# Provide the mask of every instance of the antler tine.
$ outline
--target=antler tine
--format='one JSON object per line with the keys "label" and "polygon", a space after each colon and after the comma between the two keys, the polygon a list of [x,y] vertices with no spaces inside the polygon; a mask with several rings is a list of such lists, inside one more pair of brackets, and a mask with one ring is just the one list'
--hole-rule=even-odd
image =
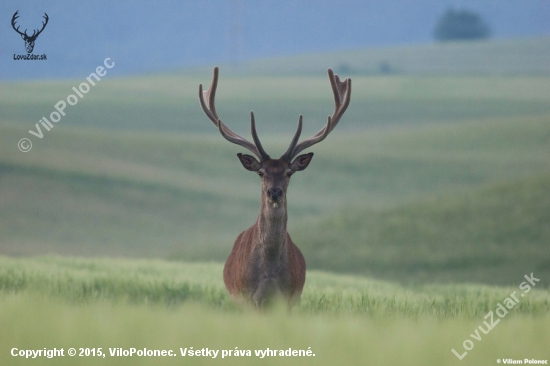
{"label": "antler tine", "polygon": [[[49,20],[49,18],[47,14],[48,13],[43,13],[46,14],[42,17],[45,18],[45,22],[43,22],[43,24],[42,29],[35,35],[37,36],[43,31],[47,24]],[[34,34],[33,35],[34,37]]]}
{"label": "antler tine", "polygon": [[20,26],[19,25],[16,29],[16,20],[19,18],[18,11],[16,11],[13,16],[12,19],[11,23],[14,30],[21,35],[26,35],[26,31],[25,34],[19,31]]}
{"label": "antler tine", "polygon": [[[220,118],[217,115],[214,102],[218,79],[219,70],[218,67],[215,67],[213,73],[213,78],[209,89],[203,92],[203,88],[202,84],[199,84],[199,99],[201,107],[203,111],[209,118],[213,122],[216,127],[218,127]],[[208,104],[205,103],[205,97],[208,101]]]}
{"label": "antler tine", "polygon": [[248,149],[263,161],[270,158],[263,148],[257,135],[255,127],[255,122],[253,113],[251,111],[251,131],[255,144],[252,143],[231,130],[228,126],[223,123],[217,114],[215,106],[215,96],[218,82],[219,68],[215,66],[213,73],[213,77],[209,90],[203,91],[202,83],[199,86],[199,99],[202,110],[218,129],[223,137],[227,140]]}
{"label": "antler tine", "polygon": [[294,136],[287,150],[281,157],[283,159],[290,162],[293,157],[293,152],[296,146],[302,131],[302,124],[303,118],[301,114],[299,117],[298,126]]}
{"label": "antler tine", "polygon": [[[218,80],[219,72],[219,68],[215,67],[213,71],[213,78],[210,86],[208,90],[204,91],[202,90],[203,88],[202,84],[199,85],[199,98],[201,106],[204,112],[214,124],[218,128],[218,122],[220,119],[217,114],[215,104],[215,96],[217,89]],[[228,128],[225,124],[223,124],[226,134],[233,136],[240,136],[235,133]],[[208,104],[205,103],[205,97],[208,102]]]}
{"label": "antler tine", "polygon": [[263,148],[256,131],[254,114],[252,110],[251,112],[251,132],[255,146],[256,146],[258,151],[260,155],[261,160],[264,161],[270,159],[270,157]]}
{"label": "antler tine", "polygon": [[335,101],[335,111],[332,116],[332,126],[330,132],[336,125],[341,117],[344,113],[348,106],[350,102],[351,90],[351,78],[346,78],[343,83],[340,81],[339,76],[333,73],[332,69],[328,69],[328,72],[332,87]]}
{"label": "antler tine", "polygon": [[291,160],[294,157],[300,152],[313,145],[324,140],[328,135],[336,126],[349,105],[351,94],[351,78],[346,78],[342,83],[340,80],[338,75],[334,74],[332,69],[328,68],[328,73],[334,97],[335,105],[334,113],[328,117],[327,124],[318,132],[314,135],[296,145],[291,154],[289,156]]}

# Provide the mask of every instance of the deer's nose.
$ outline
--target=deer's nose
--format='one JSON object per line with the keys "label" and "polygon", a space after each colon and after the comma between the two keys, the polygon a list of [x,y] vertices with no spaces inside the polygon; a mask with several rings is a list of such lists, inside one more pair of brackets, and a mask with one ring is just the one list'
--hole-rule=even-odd
{"label": "deer's nose", "polygon": [[273,201],[277,201],[280,200],[283,194],[283,190],[279,187],[270,187],[267,192],[269,199]]}

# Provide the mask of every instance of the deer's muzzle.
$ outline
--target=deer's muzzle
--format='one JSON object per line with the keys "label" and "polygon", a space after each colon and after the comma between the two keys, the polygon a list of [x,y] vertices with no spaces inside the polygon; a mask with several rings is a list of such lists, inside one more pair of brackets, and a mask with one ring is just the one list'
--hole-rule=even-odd
{"label": "deer's muzzle", "polygon": [[280,201],[283,195],[283,190],[279,187],[272,187],[267,190],[267,192],[268,198],[272,201],[278,202],[279,201]]}

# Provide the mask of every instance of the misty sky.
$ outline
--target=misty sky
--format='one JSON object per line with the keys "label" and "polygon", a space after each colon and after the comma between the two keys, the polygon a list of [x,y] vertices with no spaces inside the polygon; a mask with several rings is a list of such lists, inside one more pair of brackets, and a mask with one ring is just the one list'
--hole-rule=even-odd
{"label": "misty sky", "polygon": [[[78,77],[97,65],[106,57],[110,57],[125,65],[116,72],[131,74],[250,59],[319,52],[434,42],[432,33],[438,18],[449,7],[477,11],[489,25],[495,38],[533,37],[550,35],[550,2],[546,0],[471,0],[453,1],[425,0],[407,1],[403,0],[339,1],[318,0],[292,1],[287,0],[269,1],[236,0],[226,1],[66,1],[9,1],[0,2],[0,79]],[[11,18],[18,9],[20,17],[17,24],[32,33],[32,29],[39,28],[45,11],[51,20],[36,42],[34,54],[47,54],[47,61],[13,61],[13,54],[26,54],[23,39],[12,29]]]}

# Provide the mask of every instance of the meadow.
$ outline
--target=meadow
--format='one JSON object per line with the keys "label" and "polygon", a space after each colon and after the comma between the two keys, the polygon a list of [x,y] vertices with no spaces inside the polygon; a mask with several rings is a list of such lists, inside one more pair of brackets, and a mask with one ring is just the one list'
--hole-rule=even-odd
{"label": "meadow", "polygon": [[[49,364],[61,365],[132,364],[256,364],[260,362],[268,364],[421,364],[426,365],[495,363],[497,359],[548,358],[550,295],[548,291],[531,288],[500,322],[496,312],[500,303],[513,294],[523,293],[518,287],[496,287],[477,285],[430,285],[403,287],[394,283],[317,271],[308,271],[307,286],[301,300],[290,315],[282,307],[263,314],[235,309],[218,278],[222,268],[220,263],[177,263],[158,260],[88,259],[50,257],[34,258],[0,258],[0,325],[1,363],[10,365]],[[102,348],[106,358],[86,356],[28,359],[9,355],[13,347],[20,349]],[[187,357],[182,362],[179,347],[216,350],[251,350],[251,356],[205,357]],[[178,357],[112,357],[108,348],[173,350]],[[315,356],[305,357],[270,356],[260,360],[254,350],[311,350]],[[496,323],[487,335],[479,331],[486,316],[490,311]],[[466,339],[476,342],[466,356],[463,344]],[[461,362],[451,349],[463,357]],[[482,338],[475,341],[476,331]]]}
{"label": "meadow", "polygon": [[[255,221],[259,206],[259,178],[243,169],[235,155],[243,149],[224,140],[198,107],[198,83],[209,84],[212,76],[207,68],[119,78],[107,74],[77,105],[66,108],[67,115],[39,140],[27,132],[83,79],[0,83],[0,364],[181,364],[181,358],[67,358],[30,360],[9,356],[9,349],[56,347],[141,347],[178,350],[182,347],[221,349],[313,349],[315,358],[226,358],[221,361],[196,358],[182,360],[191,364],[282,364],[495,364],[497,359],[548,359],[550,284],[550,85],[548,39],[412,47],[259,60],[245,66],[222,65],[216,106],[223,121],[241,135],[249,137],[249,111],[254,109],[260,138],[270,155],[285,152],[300,114],[304,115],[304,137],[322,128],[334,106],[325,67],[332,66],[354,81],[350,108],[330,137],[312,149],[316,154],[307,170],[294,175],[289,189],[289,233],[305,255],[309,271],[302,299],[290,316],[280,309],[268,314],[238,311],[229,300],[221,279],[222,266],[237,235]],[[488,314],[513,293],[531,272],[541,280],[481,342],[470,337]],[[461,362],[450,350],[462,350],[466,338],[476,345]],[[34,143],[31,152],[20,153],[16,143],[25,136]],[[395,66],[391,73],[382,73],[375,68],[384,60]]]}
{"label": "meadow", "polygon": [[[550,204],[546,193],[548,186],[550,126],[549,79],[540,77],[504,78],[435,78],[395,76],[374,78],[354,77],[354,100],[349,113],[327,140],[313,149],[316,154],[308,170],[295,175],[289,189],[290,233],[306,254],[310,268],[366,274],[399,281],[435,278],[447,282],[464,281],[510,285],[519,274],[536,270],[548,274],[550,257],[546,246],[550,235],[544,222],[550,215]],[[189,117],[182,111],[176,120],[163,113],[155,119],[177,124],[182,132],[146,131],[141,125],[132,130],[116,123],[123,121],[126,106],[97,107],[96,112],[111,113],[112,129],[73,125],[71,112],[41,139],[34,138],[33,150],[23,155],[15,145],[33,127],[6,119],[0,136],[1,251],[11,255],[48,254],[173,258],[186,261],[225,260],[235,237],[254,222],[258,211],[259,184],[256,177],[243,169],[235,155],[242,149],[223,140],[199,109],[191,93],[186,97],[158,98],[167,104],[193,103],[196,115]],[[243,118],[224,118],[235,130],[246,135],[248,122],[245,103],[225,90],[246,90],[254,88],[257,78],[222,78],[218,108],[222,116],[235,112]],[[269,113],[256,112],[260,134],[268,151],[285,151],[297,119],[289,117],[276,124],[260,117]],[[374,100],[398,101],[387,113],[401,113],[400,122],[361,126],[362,120],[371,120],[370,110],[356,120],[351,112]],[[399,105],[409,98],[409,104],[429,113],[432,104],[463,104],[452,120],[413,121],[411,111]],[[328,82],[321,76],[309,81],[312,104],[322,104],[327,115],[331,109]],[[134,80],[121,79],[103,84],[111,100],[135,89]],[[306,114],[304,135],[312,134],[325,123],[323,117],[311,118]],[[266,92],[269,102],[273,95],[284,96],[286,84],[295,85],[293,77],[275,82],[281,89]],[[94,97],[105,98],[100,90],[73,108],[76,116]],[[172,84],[190,85],[196,94],[197,80],[171,80]],[[42,98],[62,93],[55,82]],[[473,102],[485,109],[472,118]],[[515,108],[514,114],[496,107],[507,104]],[[540,109],[528,109],[529,103],[539,103]],[[202,133],[192,131],[199,124]],[[327,97],[315,94],[322,89]],[[293,101],[283,103],[293,109]],[[435,89],[449,90],[438,94]]]}

